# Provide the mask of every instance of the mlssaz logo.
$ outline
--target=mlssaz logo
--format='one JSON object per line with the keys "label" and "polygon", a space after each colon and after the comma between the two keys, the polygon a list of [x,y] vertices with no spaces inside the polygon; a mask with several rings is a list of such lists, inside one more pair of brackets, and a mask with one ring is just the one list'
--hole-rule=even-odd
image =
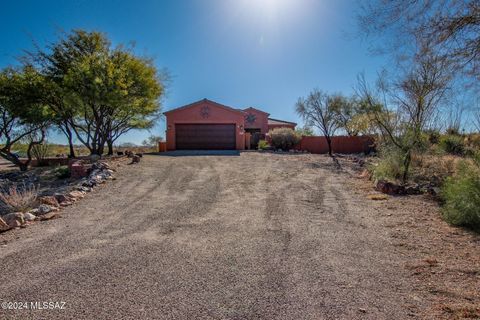
{"label": "mlssaz logo", "polygon": [[203,106],[200,111],[200,116],[201,114],[202,118],[208,118],[210,114],[210,108],[207,106]]}
{"label": "mlssaz logo", "polygon": [[255,122],[256,118],[256,115],[251,113],[250,113],[246,115],[245,118],[246,122],[250,124]]}

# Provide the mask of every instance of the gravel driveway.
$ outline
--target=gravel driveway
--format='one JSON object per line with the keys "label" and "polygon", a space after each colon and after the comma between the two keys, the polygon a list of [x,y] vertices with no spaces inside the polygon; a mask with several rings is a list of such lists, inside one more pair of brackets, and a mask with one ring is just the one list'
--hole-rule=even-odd
{"label": "gravel driveway", "polygon": [[12,311],[0,310],[0,318],[17,319],[311,319],[403,319],[412,316],[417,302],[412,294],[412,283],[395,255],[384,228],[373,218],[371,202],[351,191],[345,182],[349,173],[337,171],[329,157],[317,155],[287,155],[252,153],[242,153],[236,156],[145,156],[139,165],[129,166],[118,177],[73,206],[64,210],[61,218],[0,235],[0,240],[9,238],[0,249],[0,301],[66,302],[64,310],[53,309]]}

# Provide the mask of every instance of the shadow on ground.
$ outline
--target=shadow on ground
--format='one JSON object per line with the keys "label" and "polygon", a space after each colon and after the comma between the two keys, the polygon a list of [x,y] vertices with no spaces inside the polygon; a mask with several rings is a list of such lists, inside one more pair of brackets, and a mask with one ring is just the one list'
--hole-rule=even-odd
{"label": "shadow on ground", "polygon": [[154,155],[172,157],[195,156],[239,156],[240,152],[236,150],[176,150],[174,151],[170,151],[158,153],[149,153],[150,155]]}

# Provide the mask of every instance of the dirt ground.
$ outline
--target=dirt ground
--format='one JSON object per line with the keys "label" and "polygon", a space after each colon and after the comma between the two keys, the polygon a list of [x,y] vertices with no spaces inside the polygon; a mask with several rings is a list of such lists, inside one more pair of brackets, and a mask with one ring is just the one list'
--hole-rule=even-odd
{"label": "dirt ground", "polygon": [[11,319],[289,319],[428,319],[474,317],[480,303],[480,236],[458,228],[449,227],[439,217],[437,204],[423,196],[390,198],[384,201],[372,201],[366,196],[373,191],[370,182],[358,178],[353,163],[341,159],[338,166],[329,157],[318,155],[247,153],[227,156],[145,156],[140,164],[123,167],[117,175],[117,180],[109,182],[73,206],[64,210],[61,218],[0,234],[0,302],[66,302],[64,310],[0,310],[0,318]]}

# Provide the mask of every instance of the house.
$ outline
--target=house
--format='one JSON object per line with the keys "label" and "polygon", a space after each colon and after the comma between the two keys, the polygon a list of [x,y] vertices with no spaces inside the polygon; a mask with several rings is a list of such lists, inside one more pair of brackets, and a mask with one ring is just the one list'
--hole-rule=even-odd
{"label": "house", "polygon": [[166,120],[166,140],[167,150],[175,150],[188,149],[192,150],[211,149],[241,150],[253,148],[256,148],[259,140],[265,137],[269,130],[276,128],[284,127],[295,129],[296,123],[269,118],[269,113],[260,110],[252,107],[244,109],[238,109],[205,99],[199,101],[165,112]]}

